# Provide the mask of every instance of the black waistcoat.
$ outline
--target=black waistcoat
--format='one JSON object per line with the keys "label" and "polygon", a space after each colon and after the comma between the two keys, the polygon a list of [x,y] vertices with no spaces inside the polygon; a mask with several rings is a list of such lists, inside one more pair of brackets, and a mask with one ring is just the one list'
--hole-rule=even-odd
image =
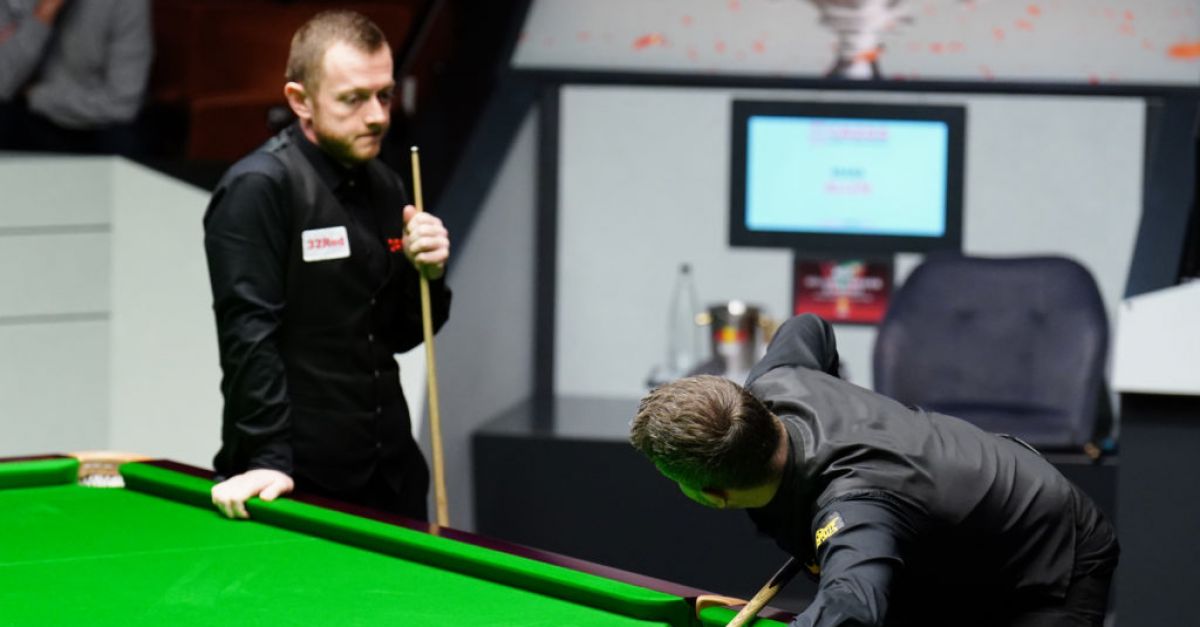
{"label": "black waistcoat", "polygon": [[[353,208],[342,202],[314,167],[311,159],[325,156],[312,150],[294,127],[280,133],[259,149],[259,159],[268,154],[283,165],[282,205],[287,237],[284,283],[286,300],[276,339],[284,367],[290,427],[287,436],[292,455],[293,474],[337,492],[362,486],[374,472],[399,473],[419,451],[412,443],[410,419],[393,355],[413,348],[422,341],[419,276],[399,247],[404,228],[401,210],[408,202],[400,177],[376,159],[365,163],[355,179],[362,202]],[[430,283],[435,330],[448,318],[449,294],[441,280]],[[348,249],[348,255],[321,258],[313,243]]]}

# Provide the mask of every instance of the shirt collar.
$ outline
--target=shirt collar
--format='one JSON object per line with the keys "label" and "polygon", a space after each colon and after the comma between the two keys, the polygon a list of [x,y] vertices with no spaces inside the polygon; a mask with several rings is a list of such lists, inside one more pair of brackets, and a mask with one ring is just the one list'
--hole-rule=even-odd
{"label": "shirt collar", "polygon": [[332,191],[338,191],[346,183],[356,181],[361,182],[365,175],[365,168],[361,165],[350,168],[345,167],[318,146],[309,140],[300,127],[299,122],[295,122],[292,127],[291,132],[296,138],[296,142],[301,151],[316,171],[322,182]]}
{"label": "shirt collar", "polygon": [[775,494],[770,502],[760,508],[749,510],[760,512],[765,516],[776,516],[791,507],[790,503],[795,501],[796,496],[805,492],[804,479],[801,466],[803,455],[803,451],[801,437],[798,433],[794,433],[795,427],[790,421],[790,417],[779,416],[783,423],[788,446],[788,451],[780,483]]}

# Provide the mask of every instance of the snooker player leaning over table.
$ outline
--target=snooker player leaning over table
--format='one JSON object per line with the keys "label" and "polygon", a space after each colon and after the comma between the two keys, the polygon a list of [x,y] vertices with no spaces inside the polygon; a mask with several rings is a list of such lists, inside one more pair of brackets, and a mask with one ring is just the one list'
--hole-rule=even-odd
{"label": "snooker player leaning over table", "polygon": [[420,344],[423,334],[418,271],[430,281],[432,325],[439,327],[448,317],[450,293],[441,279],[449,252],[448,234],[439,219],[408,205],[400,177],[376,159],[389,124],[394,83],[392,53],[380,29],[367,18],[354,12],[334,11],[319,14],[298,29],[291,43],[284,94],[299,121],[233,166],[218,184],[204,219],[205,241],[218,331],[225,404],[221,448],[213,462],[221,482],[212,489],[212,501],[226,516],[246,518],[245,501],[254,495],[269,500],[294,489],[424,520],[430,473],[411,435],[409,417],[393,355]]}
{"label": "snooker player leaning over table", "polygon": [[838,378],[838,357],[831,325],[813,315],[792,318],[778,330],[763,359],[752,369],[745,388],[725,379],[708,376],[686,378],[661,386],[643,399],[632,426],[631,442],[690,498],[711,508],[745,509],[758,529],[802,562],[820,581],[815,600],[792,624],[796,626],[901,625],[963,627],[1102,626],[1119,549],[1113,529],[1091,501],[1036,452],[1013,438],[987,433],[959,419],[906,406]]}

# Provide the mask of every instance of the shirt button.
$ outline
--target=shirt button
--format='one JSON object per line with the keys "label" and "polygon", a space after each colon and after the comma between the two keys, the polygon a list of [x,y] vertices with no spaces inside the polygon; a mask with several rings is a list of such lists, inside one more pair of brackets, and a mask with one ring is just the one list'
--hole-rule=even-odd
{"label": "shirt button", "polygon": [[370,342],[374,342],[375,336],[374,337],[373,333],[368,333],[367,338],[369,343]]}
{"label": "shirt button", "polygon": [[383,445],[382,442],[376,442],[375,447],[377,449],[382,449]]}
{"label": "shirt button", "polygon": [[376,304],[376,300],[375,298],[371,298],[369,302],[371,306],[377,305]]}
{"label": "shirt button", "polygon": [[375,414],[380,415],[382,412],[382,408],[381,406],[377,406],[375,410]]}
{"label": "shirt button", "polygon": [[380,376],[380,372],[379,370],[375,370],[374,373],[374,377],[377,378]]}

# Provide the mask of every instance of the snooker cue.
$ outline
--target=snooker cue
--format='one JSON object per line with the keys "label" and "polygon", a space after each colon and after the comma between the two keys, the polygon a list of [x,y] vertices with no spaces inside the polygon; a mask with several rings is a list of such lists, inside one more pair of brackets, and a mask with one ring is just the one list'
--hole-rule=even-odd
{"label": "snooker cue", "polygon": [[[449,522],[440,423],[439,403],[429,283],[424,274],[419,271],[423,334],[427,363],[427,383],[431,424],[430,426],[433,455],[436,513],[436,521],[439,526],[449,526]],[[419,153],[417,146],[412,146],[411,151],[415,207],[417,212],[423,212],[422,188],[421,183]]]}
{"label": "snooker cue", "polygon": [[760,590],[735,616],[728,624],[728,627],[740,627],[754,618],[757,614],[795,575],[801,569],[801,562],[792,556]]}

